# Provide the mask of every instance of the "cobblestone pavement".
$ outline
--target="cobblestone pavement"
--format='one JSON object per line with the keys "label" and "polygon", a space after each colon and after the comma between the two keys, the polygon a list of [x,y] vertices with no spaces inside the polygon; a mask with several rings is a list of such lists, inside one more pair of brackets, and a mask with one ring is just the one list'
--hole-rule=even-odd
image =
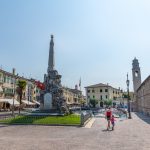
{"label": "cobblestone pavement", "polygon": [[150,150],[150,118],[145,117],[139,114],[132,114],[133,118],[132,120],[126,119],[117,119],[116,125],[114,131],[106,131],[106,120],[103,118],[99,118],[97,117],[91,129],[76,127],[61,127],[39,126],[12,126],[0,125],[0,150]]}

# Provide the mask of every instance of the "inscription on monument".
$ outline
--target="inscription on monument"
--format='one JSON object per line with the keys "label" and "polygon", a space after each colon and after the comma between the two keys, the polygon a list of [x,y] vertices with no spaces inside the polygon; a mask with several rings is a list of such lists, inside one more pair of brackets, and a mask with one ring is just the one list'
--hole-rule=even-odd
{"label": "inscription on monument", "polygon": [[50,93],[46,93],[44,96],[44,106],[45,110],[48,110],[52,108],[52,94]]}

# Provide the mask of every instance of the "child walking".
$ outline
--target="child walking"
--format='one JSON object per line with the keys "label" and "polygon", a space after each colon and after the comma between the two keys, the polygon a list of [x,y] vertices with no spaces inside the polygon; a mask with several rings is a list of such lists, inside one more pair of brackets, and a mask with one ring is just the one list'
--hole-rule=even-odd
{"label": "child walking", "polygon": [[115,122],[116,121],[114,117],[114,116],[113,114],[111,118],[112,130],[114,130]]}

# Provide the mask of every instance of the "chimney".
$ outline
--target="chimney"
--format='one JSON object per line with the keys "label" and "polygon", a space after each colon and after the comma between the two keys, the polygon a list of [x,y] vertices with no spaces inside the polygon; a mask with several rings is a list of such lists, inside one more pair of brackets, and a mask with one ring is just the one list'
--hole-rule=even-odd
{"label": "chimney", "polygon": [[12,74],[15,75],[16,73],[16,69],[14,67],[12,70]]}

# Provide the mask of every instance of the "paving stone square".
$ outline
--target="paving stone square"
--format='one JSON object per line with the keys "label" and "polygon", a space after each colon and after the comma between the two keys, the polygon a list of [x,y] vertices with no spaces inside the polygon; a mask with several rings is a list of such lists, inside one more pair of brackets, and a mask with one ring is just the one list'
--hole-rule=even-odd
{"label": "paving stone square", "polygon": [[115,129],[114,131],[106,131],[106,123],[107,123],[105,119],[100,117],[96,117],[94,122],[91,128],[77,127],[67,127],[59,126],[61,127],[51,126],[42,126],[20,125],[16,126],[0,125],[0,150],[150,150],[150,118],[142,115],[133,113],[132,115],[133,119],[129,120],[130,119],[117,119]]}

